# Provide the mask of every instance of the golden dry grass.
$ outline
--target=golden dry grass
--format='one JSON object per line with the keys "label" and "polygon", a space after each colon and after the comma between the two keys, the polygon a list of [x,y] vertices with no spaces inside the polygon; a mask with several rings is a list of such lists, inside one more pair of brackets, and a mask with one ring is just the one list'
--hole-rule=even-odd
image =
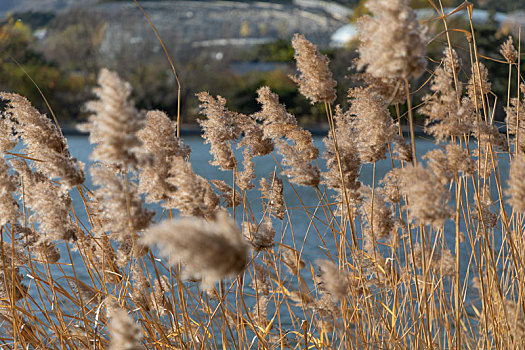
{"label": "golden dry grass", "polygon": [[[303,38],[296,46],[300,75],[294,79],[312,101],[324,104],[330,131],[325,141],[327,169],[320,169],[311,134],[300,127],[268,87],[258,91],[261,112],[248,116],[227,110],[224,99],[201,92],[204,138],[211,146],[215,165],[232,174],[230,183],[203,178],[192,171],[190,152],[179,137],[180,115],[173,124],[162,111],[138,112],[129,99],[130,86],[111,71],[101,71],[96,99],[87,105],[93,113],[85,127],[96,146],[91,158],[98,163],[89,170],[96,188],[85,188],[83,166],[72,158],[60,130],[17,94],[1,94],[8,105],[0,120],[2,159],[0,163],[0,217],[2,236],[0,255],[0,347],[8,349],[337,349],[420,348],[515,349],[525,347],[525,248],[523,223],[525,159],[520,124],[525,115],[521,90],[510,91],[511,77],[519,81],[520,49],[514,54],[509,43],[502,51],[509,69],[509,92],[506,98],[508,134],[502,136],[494,126],[493,112],[496,103],[476,49],[476,40],[472,26],[464,35],[471,61],[460,67],[450,46],[445,48],[445,60],[427,68],[430,92],[420,106],[411,107],[411,79],[422,72],[421,48],[400,60],[387,58],[411,47],[398,41],[376,58],[385,60],[382,65],[370,65],[371,47],[359,49],[368,57],[362,63],[365,85],[349,92],[351,107],[346,111],[332,105],[334,84],[327,68],[328,60]],[[424,155],[417,153],[413,127],[414,110],[428,117],[427,129],[442,145]],[[395,23],[399,32],[410,36],[418,29],[404,0],[396,0],[397,7],[389,10],[386,1],[372,0],[372,14],[404,13],[407,22]],[[274,158],[276,171],[270,174],[254,174],[254,157]],[[404,141],[400,126],[393,122],[387,107],[393,102],[398,122],[406,118],[410,126],[410,143]],[[155,225],[142,197],[163,207],[162,223]],[[391,161],[392,169],[384,178],[376,178],[376,163],[383,158]],[[307,186],[317,199],[316,203],[304,203],[297,186]],[[357,179],[365,166],[373,170],[372,186],[366,186]],[[447,39],[451,31],[440,7],[436,6],[437,18],[446,30],[438,35]],[[301,205],[291,209],[282,188],[290,188]],[[307,232],[296,233],[295,216],[307,216]],[[257,192],[263,211],[254,211],[247,191]],[[304,261],[304,249],[319,249],[320,260]],[[82,197],[83,207],[72,206],[70,196],[74,191]],[[510,178],[506,184],[501,177],[510,160]],[[234,146],[242,148],[242,163],[234,156]],[[313,234],[319,237],[321,247],[310,247]],[[25,142],[24,151],[11,151],[17,142]],[[463,90],[458,72],[469,74]],[[408,104],[406,116],[399,113],[402,103]],[[468,3],[458,10],[473,11]]]}

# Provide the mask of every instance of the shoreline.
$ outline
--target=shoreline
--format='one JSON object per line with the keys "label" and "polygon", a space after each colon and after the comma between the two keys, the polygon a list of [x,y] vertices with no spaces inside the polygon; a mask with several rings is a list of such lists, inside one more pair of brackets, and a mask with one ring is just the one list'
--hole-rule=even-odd
{"label": "shoreline", "polygon": [[[181,136],[199,136],[203,133],[200,128],[201,127],[189,125],[181,128]],[[327,136],[329,129],[325,127],[321,126],[312,126],[310,127],[306,127],[303,129],[310,131],[313,136]],[[61,129],[64,136],[88,136],[88,133],[80,131],[74,127],[63,127]],[[424,132],[424,127],[420,125],[414,125],[414,130],[415,136],[431,136]],[[402,131],[404,135],[409,135],[409,125],[402,125]]]}

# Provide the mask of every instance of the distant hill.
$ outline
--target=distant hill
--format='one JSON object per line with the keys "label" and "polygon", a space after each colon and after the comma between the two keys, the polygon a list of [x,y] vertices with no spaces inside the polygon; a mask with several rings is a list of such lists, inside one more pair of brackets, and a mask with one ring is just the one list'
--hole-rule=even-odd
{"label": "distant hill", "polygon": [[[475,8],[484,9],[491,11],[508,12],[520,10],[525,10],[525,0],[470,0],[470,2],[474,4]],[[358,5],[363,0],[332,0],[335,2],[352,8]],[[449,7],[454,7],[458,6],[463,3],[463,0],[442,0],[444,6]],[[412,4],[418,7],[424,6],[428,6],[430,0],[412,0]],[[438,0],[432,0],[435,4],[439,4]]]}
{"label": "distant hill", "polygon": [[[142,3],[145,9],[175,56],[190,56],[205,49],[222,54],[225,47],[245,47],[274,41],[280,38],[289,40],[293,33],[300,32],[304,34],[314,43],[324,46],[330,43],[331,34],[347,22],[347,18],[338,18],[331,12],[323,8],[297,6],[291,3],[272,3],[258,2],[249,5],[242,1],[231,2],[204,1],[197,3],[193,1],[156,1]],[[129,50],[142,55],[156,53],[161,49],[151,29],[133,3],[129,2],[99,4],[84,10],[85,15],[95,17],[107,23],[104,29],[100,50],[104,57],[114,60],[124,54],[129,57]]]}
{"label": "distant hill", "polygon": [[[504,12],[508,12],[520,10],[525,10],[525,0],[470,0],[470,2],[474,4],[475,8]],[[332,1],[352,8],[358,5],[358,4],[364,0],[332,0]],[[463,0],[445,0],[441,2],[443,2],[444,6],[449,7],[453,7],[458,6],[463,3]],[[412,4],[418,7],[424,6],[428,6],[429,3],[428,0],[412,0]],[[438,4],[438,0],[433,0],[435,4]]]}
{"label": "distant hill", "polygon": [[[120,1],[131,2],[131,0],[0,0],[0,17],[4,16],[8,13],[17,13],[30,11],[47,12],[58,12],[80,6],[86,6],[115,1]],[[521,10],[525,10],[525,0],[471,0],[475,7],[494,11],[507,12]],[[363,2],[365,0],[331,0],[329,2],[343,5],[352,8]],[[243,2],[265,2],[285,4],[294,2],[294,0],[249,0]],[[459,0],[444,0],[443,3],[448,7],[452,7],[460,5],[463,1]],[[412,2],[416,7],[427,6],[429,0],[413,0]],[[176,2],[180,0],[162,0],[168,2]],[[148,2],[152,0],[140,0],[141,3]],[[433,0],[435,4],[438,0]],[[202,0],[193,0],[197,2]],[[220,0],[223,1],[230,1],[228,0]]]}
{"label": "distant hill", "polygon": [[0,0],[0,16],[4,16],[8,13],[17,13],[33,11],[44,12],[56,12],[68,9],[77,6],[85,6],[99,2],[101,0]]}
{"label": "distant hill", "polygon": [[[77,7],[81,7],[113,2],[125,2],[132,3],[132,0],[0,0],[0,16],[4,16],[8,13],[18,13],[31,11],[46,12],[58,12],[71,9]],[[263,3],[290,4],[294,2],[294,0],[270,0],[256,0],[252,1],[241,1],[247,3],[252,3],[256,2]],[[322,1],[325,2],[340,3],[346,5],[352,5],[358,2],[354,0],[352,1]],[[179,0],[160,0],[164,2],[179,2]],[[140,3],[145,3],[150,2],[153,0],[139,0]],[[218,2],[231,2],[228,0],[219,0]],[[210,2],[206,0],[192,0],[197,1]]]}

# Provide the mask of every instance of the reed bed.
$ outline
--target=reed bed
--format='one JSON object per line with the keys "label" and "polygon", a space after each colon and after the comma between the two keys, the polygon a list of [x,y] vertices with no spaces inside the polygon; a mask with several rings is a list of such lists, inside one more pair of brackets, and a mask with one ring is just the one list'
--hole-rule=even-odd
{"label": "reed bed", "polygon": [[[369,0],[370,15],[360,19],[360,56],[356,64],[363,85],[348,91],[349,109],[333,106],[336,86],[324,55],[300,33],[292,38],[298,74],[292,77],[305,97],[324,106],[330,129],[322,155],[314,145],[311,134],[300,126],[269,86],[258,90],[259,112],[249,116],[228,110],[225,99],[202,92],[197,95],[201,103],[203,137],[210,147],[214,165],[231,175],[229,182],[203,178],[191,166],[191,149],[182,142],[177,125],[163,111],[138,111],[130,99],[131,86],[106,68],[100,72],[94,100],[85,105],[92,114],[80,128],[89,132],[94,164],[89,170],[72,156],[58,125],[32,107],[25,98],[13,93],[0,93],[5,105],[0,122],[0,196],[2,240],[0,244],[0,347],[7,349],[391,349],[423,348],[508,349],[525,347],[525,250],[523,219],[525,208],[525,135],[520,134],[525,105],[519,72],[520,54],[510,38],[501,48],[502,63],[509,66],[509,92],[506,111],[507,134],[501,134],[494,124],[495,96],[491,94],[489,76],[477,54],[474,30],[464,31],[464,46],[469,48],[470,62],[461,62],[449,40],[442,61],[429,63],[425,57],[427,42],[447,38],[452,31],[440,6],[436,6],[436,21],[442,21],[445,31],[430,39],[406,0]],[[436,147],[425,155],[417,152],[414,131],[414,112],[426,116],[426,131],[435,138]],[[305,261],[302,255],[313,234],[323,242],[317,260]],[[255,174],[254,158],[273,157],[276,171],[266,174]],[[292,218],[300,212],[308,218],[309,231],[297,241]],[[421,104],[414,106],[412,97],[419,77],[431,88]],[[303,206],[290,209],[282,192],[288,186]],[[376,163],[383,159],[391,161],[391,170],[382,178],[376,178]],[[302,202],[298,189],[302,185],[317,196],[317,203]],[[373,169],[372,187],[362,184],[358,177],[365,168]],[[255,212],[247,194],[256,192],[264,210]],[[151,202],[164,208],[155,223]],[[411,129],[405,140],[399,124],[406,120]],[[84,206],[72,206],[71,194],[80,195]],[[508,181],[502,180],[502,167],[511,167]],[[84,186],[86,169],[95,188]],[[473,11],[472,4],[464,3],[457,11]],[[511,79],[518,81],[518,91],[510,91]],[[319,157],[327,167],[319,168]]]}

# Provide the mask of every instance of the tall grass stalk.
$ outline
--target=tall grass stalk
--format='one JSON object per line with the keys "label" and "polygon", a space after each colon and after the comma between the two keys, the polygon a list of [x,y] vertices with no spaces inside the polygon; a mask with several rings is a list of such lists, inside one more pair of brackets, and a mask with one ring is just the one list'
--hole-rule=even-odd
{"label": "tall grass stalk", "polygon": [[[451,27],[440,1],[434,8],[445,30],[432,41],[443,37],[445,56],[441,62],[425,61],[425,29],[419,24],[407,0],[369,0],[369,15],[360,20],[359,70],[363,85],[349,90],[349,109],[334,106],[336,83],[329,69],[329,59],[299,33],[292,39],[298,71],[292,78],[307,99],[324,107],[329,128],[321,158],[310,133],[301,127],[268,86],[257,91],[261,111],[249,116],[228,110],[224,97],[200,93],[203,135],[211,147],[212,164],[227,172],[228,183],[196,174],[191,163],[191,151],[180,137],[180,107],[174,123],[161,111],[137,111],[130,97],[131,87],[114,72],[101,70],[96,100],[86,104],[92,114],[84,127],[94,145],[90,173],[94,189],[84,185],[83,165],[72,157],[60,129],[16,93],[0,93],[6,107],[1,111],[0,214],[0,347],[10,349],[336,349],[419,348],[516,349],[525,347],[525,254],[523,216],[525,209],[525,157],[519,130],[523,113],[520,49],[507,42],[501,51],[509,70],[506,100],[493,95],[477,45],[472,20],[468,30]],[[434,149],[417,154],[414,126],[418,114],[426,116],[425,131],[435,139]],[[450,38],[450,32],[465,33],[463,47],[468,47],[469,62],[461,67]],[[494,124],[496,104],[506,105],[508,132],[502,135]],[[254,163],[260,156],[275,164],[274,172],[256,175]],[[517,71],[517,97],[511,98],[514,65]],[[419,104],[414,96],[428,85],[427,94]],[[156,218],[145,202],[162,207]],[[409,140],[403,139],[402,124],[409,125]],[[466,2],[454,11],[474,11]],[[72,205],[71,194],[81,198],[81,205]],[[173,62],[169,59],[178,84],[180,106],[180,84]],[[385,163],[388,173],[382,176],[378,170]],[[371,180],[359,177],[370,170]]]}

